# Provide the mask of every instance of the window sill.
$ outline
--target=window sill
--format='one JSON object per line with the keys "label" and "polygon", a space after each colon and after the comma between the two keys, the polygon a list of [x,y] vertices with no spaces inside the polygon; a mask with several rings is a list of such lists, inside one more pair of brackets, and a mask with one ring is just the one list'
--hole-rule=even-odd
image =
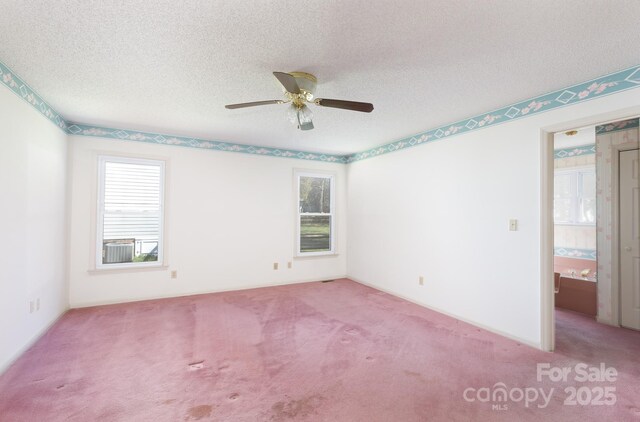
{"label": "window sill", "polygon": [[319,254],[301,255],[297,255],[292,258],[295,260],[305,260],[310,259],[327,258],[336,257],[340,255],[337,253],[321,253]]}
{"label": "window sill", "polygon": [[126,273],[139,272],[158,271],[164,271],[168,270],[169,266],[167,265],[151,265],[147,266],[137,266],[123,267],[123,266],[111,268],[94,268],[86,271],[91,275],[111,274]]}

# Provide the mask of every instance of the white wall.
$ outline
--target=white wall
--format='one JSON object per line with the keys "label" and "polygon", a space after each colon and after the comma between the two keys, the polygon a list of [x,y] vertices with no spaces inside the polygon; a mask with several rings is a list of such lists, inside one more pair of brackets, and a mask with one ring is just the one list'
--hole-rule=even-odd
{"label": "white wall", "polygon": [[[353,163],[348,168],[349,189],[348,274],[352,278],[537,346],[541,346],[541,273],[541,215],[541,129],[565,130],[639,111],[640,90],[631,90],[436,142]],[[519,231],[508,232],[508,220],[519,219]],[[425,276],[425,286],[418,286],[419,275]]]}
{"label": "white wall", "polygon": [[[66,134],[8,89],[0,87],[0,230],[1,236],[0,247],[0,373],[53,322],[67,309],[66,279],[65,222],[67,145]],[[40,298],[40,309],[33,313],[29,313],[29,302]]]}
{"label": "white wall", "polygon": [[[72,188],[70,246],[70,303],[72,307],[181,295],[239,289],[285,283],[328,279],[346,276],[346,169],[345,165],[281,158],[264,157],[78,136],[70,136],[72,166],[71,171]],[[167,159],[166,236],[165,252],[168,269],[152,271],[92,271],[97,177],[96,163],[100,153]],[[294,260],[295,200],[293,182],[293,168],[316,169],[336,172],[337,240],[338,255]],[[170,270],[178,270],[178,279],[170,279]],[[278,262],[280,269],[273,271],[273,262]],[[293,261],[293,269],[286,268],[289,261]]]}

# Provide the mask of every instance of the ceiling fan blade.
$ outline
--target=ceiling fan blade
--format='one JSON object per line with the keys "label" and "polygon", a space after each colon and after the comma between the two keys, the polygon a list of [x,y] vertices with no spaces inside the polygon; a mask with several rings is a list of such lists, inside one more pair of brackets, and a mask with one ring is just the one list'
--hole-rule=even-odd
{"label": "ceiling fan blade", "polygon": [[273,104],[282,104],[286,102],[282,100],[267,100],[265,101],[261,101],[235,104],[225,105],[225,108],[230,109],[234,109],[250,107],[257,106]]}
{"label": "ceiling fan blade", "polygon": [[321,106],[335,108],[350,110],[369,113],[374,109],[373,105],[370,103],[330,99],[316,99],[314,104]]}
{"label": "ceiling fan blade", "polygon": [[299,94],[300,90],[298,85],[294,77],[288,73],[280,72],[273,72],[274,75],[282,85],[285,89],[287,91],[294,94]]}

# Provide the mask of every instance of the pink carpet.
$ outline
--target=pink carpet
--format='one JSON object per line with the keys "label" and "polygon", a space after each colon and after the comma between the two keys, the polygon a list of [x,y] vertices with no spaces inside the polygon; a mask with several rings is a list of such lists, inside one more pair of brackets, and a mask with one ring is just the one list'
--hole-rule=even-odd
{"label": "pink carpet", "polygon": [[[558,312],[558,352],[544,353],[348,280],[340,280],[330,283],[312,283],[71,310],[0,378],[0,420],[5,421],[292,421],[603,421],[640,421],[640,333],[601,325],[577,314]],[[536,380],[536,364],[548,362],[553,366],[572,367],[581,362],[614,367],[618,374],[614,382],[556,382]],[[615,405],[563,404],[568,386],[587,387],[591,396],[594,387],[615,387]],[[545,408],[538,407],[542,400],[526,404],[516,389],[556,389]],[[501,381],[514,399],[479,402],[489,387],[492,396]]]}

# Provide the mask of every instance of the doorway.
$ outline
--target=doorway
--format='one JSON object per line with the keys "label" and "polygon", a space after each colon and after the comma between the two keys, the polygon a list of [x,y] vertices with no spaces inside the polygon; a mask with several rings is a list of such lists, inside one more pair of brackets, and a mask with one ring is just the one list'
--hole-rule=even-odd
{"label": "doorway", "polygon": [[[556,289],[554,260],[557,250],[554,246],[554,210],[555,160],[557,151],[554,151],[555,135],[586,127],[590,124],[596,125],[596,227],[597,235],[596,250],[597,266],[594,275],[596,280],[597,322],[621,327],[622,299],[622,281],[632,284],[625,284],[625,299],[629,302],[634,315],[640,304],[640,284],[638,280],[640,262],[636,251],[640,242],[637,235],[629,239],[621,240],[627,243],[631,240],[631,251],[626,250],[629,245],[621,243],[619,204],[619,163],[621,151],[638,150],[640,146],[640,121],[637,108],[625,118],[621,111],[615,120],[616,113],[577,120],[573,124],[558,124],[541,131],[541,199],[541,349],[552,352],[555,348],[555,307]],[[623,281],[620,272],[620,265],[623,252],[629,252],[632,263],[630,278],[625,273]],[[639,230],[640,222],[636,213],[631,218],[632,230]],[[634,206],[640,208],[639,200],[640,192],[635,189],[631,201]],[[581,273],[577,267],[568,271],[569,275]],[[633,322],[624,327],[636,326]],[[562,254],[568,251],[558,251]]]}
{"label": "doorway", "polygon": [[597,302],[597,252],[596,159],[596,126],[588,126],[554,134],[554,180],[553,187],[554,257],[553,261],[555,309],[579,313],[592,319],[596,318],[598,309]]}

